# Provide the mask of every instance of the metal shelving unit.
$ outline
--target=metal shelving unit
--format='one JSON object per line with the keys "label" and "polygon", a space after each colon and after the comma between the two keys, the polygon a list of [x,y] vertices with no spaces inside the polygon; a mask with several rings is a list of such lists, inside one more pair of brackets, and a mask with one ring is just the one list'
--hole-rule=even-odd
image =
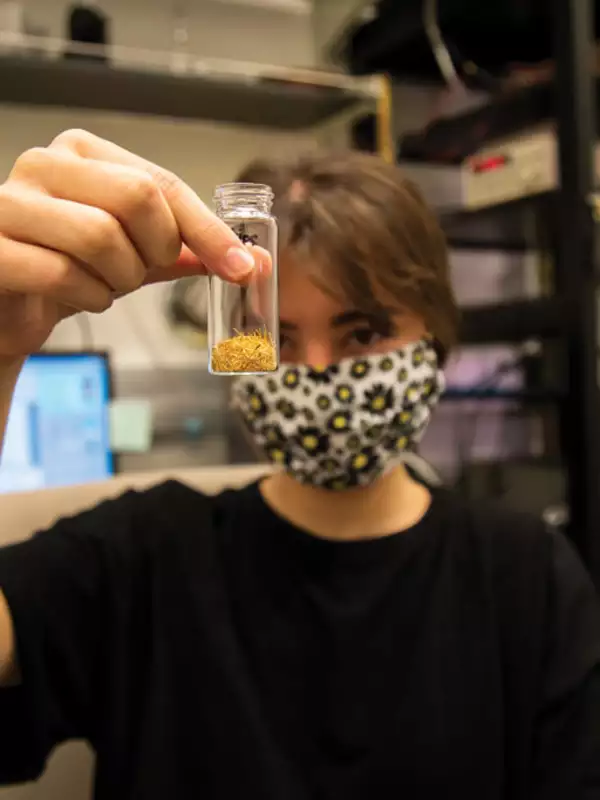
{"label": "metal shelving unit", "polygon": [[106,48],[41,37],[24,37],[18,48],[13,45],[2,52],[3,41],[0,33],[0,103],[35,106],[60,106],[213,121],[284,130],[307,129],[365,104],[375,107],[380,101],[385,88],[378,77],[356,78],[334,72],[289,68],[223,59],[204,59],[192,54],[147,50],[112,45]]}
{"label": "metal shelving unit", "polygon": [[598,337],[599,333],[598,282],[596,259],[596,228],[591,201],[595,183],[592,155],[597,137],[593,79],[590,68],[594,39],[594,0],[554,0],[557,71],[557,114],[561,187],[559,192],[560,212],[558,219],[556,263],[557,287],[564,300],[564,316],[568,369],[568,393],[560,406],[562,450],[568,467],[567,484],[571,536],[582,554],[596,582],[600,586],[600,393],[598,389]]}
{"label": "metal shelving unit", "polygon": [[[543,203],[554,228],[548,238],[554,262],[555,294],[551,297],[468,310],[465,316],[464,337],[467,342],[517,341],[532,338],[562,341],[565,357],[564,390],[552,399],[558,412],[560,449],[565,470],[566,503],[569,510],[569,534],[582,556],[596,583],[600,588],[600,406],[598,344],[600,325],[595,211],[593,201],[595,186],[593,154],[597,139],[595,82],[590,69],[594,40],[594,0],[553,0],[556,65],[555,96],[559,162],[560,188],[553,195],[526,199],[525,203]],[[486,217],[505,220],[506,227],[493,249],[507,249],[502,237],[506,231],[508,248],[521,246],[518,221],[521,202],[474,212],[455,213],[442,217],[452,244],[464,236],[474,247],[486,245]]]}
{"label": "metal shelving unit", "polygon": [[[598,269],[596,262],[598,247],[594,203],[595,180],[593,154],[597,139],[596,120],[596,89],[590,68],[596,29],[595,11],[599,4],[594,0],[552,0],[552,23],[554,30],[554,52],[557,68],[555,84],[556,117],[561,181],[559,190],[551,195],[527,199],[525,203],[545,204],[546,220],[552,220],[545,244],[554,257],[555,296],[466,310],[463,316],[463,340],[470,343],[514,342],[529,338],[538,338],[561,343],[565,353],[566,374],[563,389],[547,399],[558,409],[560,447],[565,468],[566,499],[569,510],[569,532],[596,582],[600,587],[600,407],[598,343],[600,328]],[[522,201],[480,211],[455,211],[440,214],[451,246],[471,249],[520,251],[526,249],[530,239],[523,227]],[[403,26],[393,31],[395,46],[398,52],[401,39],[408,54],[416,36],[424,38],[416,13],[412,25]],[[451,2],[443,4],[444,13],[452,14]],[[337,43],[348,39],[338,33]]]}

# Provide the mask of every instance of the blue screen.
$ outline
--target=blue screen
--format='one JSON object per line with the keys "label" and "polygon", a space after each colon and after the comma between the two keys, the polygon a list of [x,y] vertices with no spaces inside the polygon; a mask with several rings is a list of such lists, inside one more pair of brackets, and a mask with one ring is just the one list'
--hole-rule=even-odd
{"label": "blue screen", "polygon": [[113,459],[110,451],[109,418],[110,381],[107,361],[103,355],[74,353],[62,355],[42,354],[29,357],[24,366],[17,385],[10,412],[0,468],[0,492],[23,491],[77,484],[105,479],[113,474]]}

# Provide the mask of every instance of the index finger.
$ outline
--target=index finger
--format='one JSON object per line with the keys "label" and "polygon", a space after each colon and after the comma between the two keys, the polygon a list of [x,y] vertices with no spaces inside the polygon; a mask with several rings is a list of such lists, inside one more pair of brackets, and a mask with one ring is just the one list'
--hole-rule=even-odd
{"label": "index finger", "polygon": [[109,162],[143,170],[152,176],[172,210],[183,241],[205,266],[207,271],[229,280],[239,281],[250,274],[254,268],[254,260],[248,250],[242,246],[239,239],[226,223],[219,219],[184,181],[173,173],[115,144],[83,130],[71,130],[56,136],[50,147],[67,149],[85,159]]}

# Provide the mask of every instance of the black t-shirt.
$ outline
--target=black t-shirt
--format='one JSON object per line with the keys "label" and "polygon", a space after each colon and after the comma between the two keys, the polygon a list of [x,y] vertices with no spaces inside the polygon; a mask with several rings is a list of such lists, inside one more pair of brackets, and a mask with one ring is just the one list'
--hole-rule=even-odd
{"label": "black t-shirt", "polygon": [[96,797],[102,800],[376,800],[461,798],[467,800],[596,800],[600,795],[600,705],[596,670],[600,657],[600,627],[594,591],[567,542],[535,521],[494,508],[470,508],[450,492],[438,491],[426,516],[410,530],[383,538],[351,542],[323,540],[292,526],[267,507],[256,485],[210,498],[172,481],[144,493],[129,493],[0,552],[0,582],[13,612],[23,685],[0,690],[0,783],[38,777],[53,746],[67,738],[87,738],[97,753]]}

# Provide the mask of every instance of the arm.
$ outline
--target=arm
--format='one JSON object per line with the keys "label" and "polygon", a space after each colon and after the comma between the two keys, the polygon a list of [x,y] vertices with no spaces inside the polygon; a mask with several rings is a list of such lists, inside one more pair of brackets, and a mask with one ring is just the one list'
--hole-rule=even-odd
{"label": "arm", "polygon": [[[85,738],[86,725],[91,722],[92,699],[96,690],[93,658],[98,652],[95,635],[101,629],[104,595],[100,574],[110,542],[100,535],[100,528],[119,525],[122,531],[127,519],[119,522],[108,509],[98,509],[70,519],[59,521],[51,530],[36,534],[32,538],[0,548],[0,636],[5,651],[0,690],[0,724],[5,734],[0,747],[0,786],[34,780],[42,774],[48,755],[57,744],[66,738]],[[122,515],[116,507],[117,518]]]}
{"label": "arm", "polygon": [[573,550],[563,537],[552,532],[552,573],[549,587],[545,658],[534,738],[532,800],[600,800],[600,616],[596,592]]}
{"label": "arm", "polygon": [[0,589],[0,688],[10,685],[15,681],[16,677],[15,648],[12,618],[4,595]]}
{"label": "arm", "polygon": [[0,360],[0,456],[1,456],[6,425],[13,395],[16,384],[24,359],[16,359]]}
{"label": "arm", "polygon": [[[15,668],[14,635],[12,620],[5,597],[0,588],[0,687],[9,683],[15,678]],[[0,457],[1,459],[3,440],[12,398],[17,379],[22,365],[22,360],[11,360],[0,365]]]}
{"label": "arm", "polygon": [[[143,577],[138,568],[147,537],[138,535],[139,529],[148,530],[145,508],[153,502],[151,493],[129,493],[76,516],[58,521],[50,530],[37,533],[31,538],[0,549],[0,585],[14,624],[14,652],[18,667],[18,681],[13,681],[5,668],[5,684],[0,689],[0,741],[0,786],[34,780],[43,772],[47,757],[56,745],[68,739],[86,739],[91,742],[102,725],[103,714],[108,713],[108,686],[123,679],[132,662],[128,649],[132,638],[123,635],[123,629],[131,630],[131,614],[139,618],[144,600]],[[13,630],[4,630],[5,636],[13,640]]]}
{"label": "arm", "polygon": [[[229,280],[242,281],[253,271],[254,261],[230,227],[213,215],[191,188],[178,177],[128,151],[84,131],[73,130],[61,134],[47,147],[28,150],[17,159],[7,180],[0,187],[0,453],[12,395],[25,354],[39,350],[60,321],[79,311],[98,313],[110,307],[115,298],[134,291],[146,284],[210,272]],[[20,632],[6,585],[0,582],[0,687],[14,674],[14,639]]]}

